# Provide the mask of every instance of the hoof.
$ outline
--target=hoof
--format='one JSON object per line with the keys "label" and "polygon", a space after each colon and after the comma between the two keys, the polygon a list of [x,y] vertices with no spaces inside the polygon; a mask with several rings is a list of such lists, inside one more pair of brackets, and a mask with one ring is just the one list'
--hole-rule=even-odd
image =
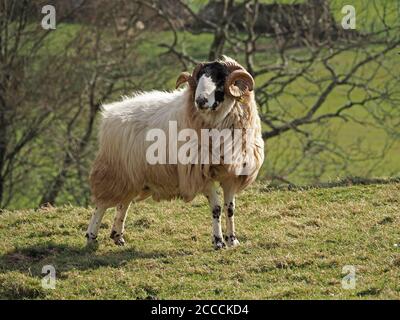
{"label": "hoof", "polygon": [[228,236],[225,236],[225,239],[228,247],[236,247],[240,245],[240,243],[237,239],[236,236],[232,235]]}
{"label": "hoof", "polygon": [[122,237],[116,240],[114,240],[115,245],[119,246],[123,246],[125,245],[125,241]]}
{"label": "hoof", "polygon": [[98,246],[98,244],[97,237],[92,235],[86,234],[85,237],[87,238],[86,247],[89,248],[94,249],[92,248],[96,249]]}
{"label": "hoof", "polygon": [[125,245],[125,241],[123,237],[123,234],[119,234],[115,231],[113,230],[111,233],[110,238],[114,240],[115,245],[119,246],[123,246]]}
{"label": "hoof", "polygon": [[226,246],[222,239],[223,238],[220,238],[216,236],[214,236],[213,239],[213,245],[215,250],[219,250],[225,248]]}

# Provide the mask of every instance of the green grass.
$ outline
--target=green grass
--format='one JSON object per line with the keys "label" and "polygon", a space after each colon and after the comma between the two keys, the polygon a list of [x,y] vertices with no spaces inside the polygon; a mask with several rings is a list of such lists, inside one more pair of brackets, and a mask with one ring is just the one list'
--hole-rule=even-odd
{"label": "green grass", "polygon": [[[3,211],[0,216],[0,298],[5,299],[183,299],[311,299],[400,299],[400,246],[399,218],[400,202],[400,183],[289,191],[268,189],[262,185],[255,186],[239,196],[237,200],[236,222],[240,248],[214,251],[211,245],[211,220],[205,200],[199,197],[190,205],[179,201],[156,203],[148,201],[131,206],[127,220],[126,247],[116,247],[108,237],[114,216],[111,209],[106,215],[100,229],[98,250],[85,249],[84,233],[92,210],[69,206],[37,210]],[[44,265],[55,265],[57,278],[56,289],[42,289],[41,284],[41,270]],[[348,290],[342,288],[342,267],[352,264],[356,269],[356,288]]]}

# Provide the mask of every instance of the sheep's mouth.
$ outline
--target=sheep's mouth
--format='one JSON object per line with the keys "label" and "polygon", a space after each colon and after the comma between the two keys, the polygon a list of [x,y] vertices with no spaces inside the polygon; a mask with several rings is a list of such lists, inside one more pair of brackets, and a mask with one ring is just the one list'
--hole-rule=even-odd
{"label": "sheep's mouth", "polygon": [[216,111],[217,109],[220,105],[220,103],[216,102],[211,106],[205,105],[198,105],[195,101],[195,105],[198,111],[199,110],[201,112],[209,112]]}

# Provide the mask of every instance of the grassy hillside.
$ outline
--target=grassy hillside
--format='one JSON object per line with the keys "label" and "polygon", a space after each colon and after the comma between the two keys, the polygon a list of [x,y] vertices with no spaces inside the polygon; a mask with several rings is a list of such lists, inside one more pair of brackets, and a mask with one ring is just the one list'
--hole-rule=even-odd
{"label": "grassy hillside", "polygon": [[[237,227],[241,247],[214,252],[210,242],[211,220],[205,200],[198,197],[191,205],[178,201],[158,203],[144,202],[131,207],[128,216],[125,247],[116,247],[108,237],[112,223],[113,212],[107,212],[98,237],[100,244],[97,250],[85,249],[84,233],[92,210],[67,206],[63,207],[37,210],[4,211],[0,213],[0,299],[100,299],[143,299],[147,298],[168,299],[192,298],[229,299],[291,299],[296,298],[343,299],[400,299],[400,233],[399,225],[400,199],[400,184],[341,187],[292,191],[271,190],[259,185],[241,195],[237,201]],[[57,273],[56,289],[50,290],[41,288],[41,270],[44,265],[54,265]],[[346,264],[356,267],[356,287],[347,291],[341,287],[342,269]]]}

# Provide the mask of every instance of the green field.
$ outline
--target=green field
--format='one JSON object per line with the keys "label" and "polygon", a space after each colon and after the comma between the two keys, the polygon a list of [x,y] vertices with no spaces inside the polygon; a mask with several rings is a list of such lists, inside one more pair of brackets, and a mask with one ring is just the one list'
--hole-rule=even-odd
{"label": "green field", "polygon": [[[107,212],[100,231],[98,250],[86,249],[84,235],[92,210],[69,206],[36,210],[2,211],[0,215],[0,299],[240,299],[400,299],[400,234],[399,229],[400,183],[378,184],[288,191],[272,189],[260,184],[240,195],[237,201],[236,219],[238,238],[241,244],[238,248],[214,251],[211,244],[211,215],[204,199],[199,197],[191,205],[178,201],[155,203],[148,201],[131,206],[128,214],[125,247],[116,247],[108,237],[112,223],[113,212]],[[56,289],[41,288],[41,270],[44,265],[53,265],[56,270]],[[355,266],[356,280],[354,289],[342,289],[342,267]]]}

